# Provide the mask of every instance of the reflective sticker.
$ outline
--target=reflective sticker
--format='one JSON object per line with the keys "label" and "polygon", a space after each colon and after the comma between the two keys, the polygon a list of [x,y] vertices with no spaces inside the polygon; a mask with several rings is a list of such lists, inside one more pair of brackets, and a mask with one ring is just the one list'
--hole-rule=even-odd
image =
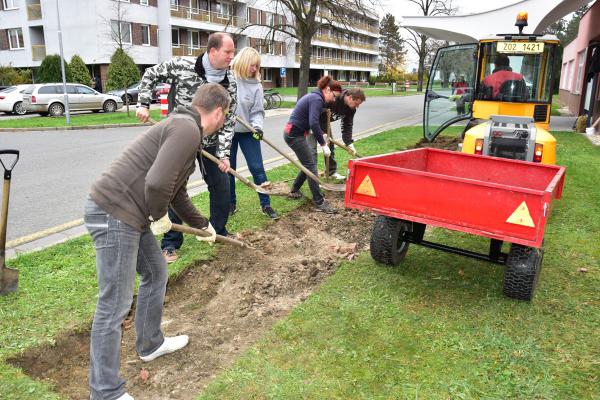
{"label": "reflective sticker", "polygon": [[376,193],[374,187],[370,178],[368,174],[359,186],[356,191],[356,193],[365,195],[373,197],[376,197]]}
{"label": "reflective sticker", "polygon": [[519,225],[530,227],[535,227],[535,225],[530,214],[527,206],[524,200],[511,215],[506,221],[506,222]]}

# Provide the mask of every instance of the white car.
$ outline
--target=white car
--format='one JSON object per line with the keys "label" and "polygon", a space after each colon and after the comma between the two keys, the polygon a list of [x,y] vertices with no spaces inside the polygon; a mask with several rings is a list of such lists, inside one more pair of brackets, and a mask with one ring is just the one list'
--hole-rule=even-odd
{"label": "white car", "polygon": [[27,111],[23,106],[23,97],[22,93],[31,85],[27,84],[23,85],[17,85],[11,86],[0,91],[0,111],[9,114],[24,115]]}

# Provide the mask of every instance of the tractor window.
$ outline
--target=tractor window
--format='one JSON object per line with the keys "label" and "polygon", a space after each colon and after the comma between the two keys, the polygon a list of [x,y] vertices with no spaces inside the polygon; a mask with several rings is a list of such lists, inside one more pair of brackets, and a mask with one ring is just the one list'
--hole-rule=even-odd
{"label": "tractor window", "polygon": [[478,100],[490,100],[508,102],[549,102],[551,94],[552,61],[556,45],[540,42],[490,42],[482,44],[480,51],[482,63],[480,71],[477,93]]}

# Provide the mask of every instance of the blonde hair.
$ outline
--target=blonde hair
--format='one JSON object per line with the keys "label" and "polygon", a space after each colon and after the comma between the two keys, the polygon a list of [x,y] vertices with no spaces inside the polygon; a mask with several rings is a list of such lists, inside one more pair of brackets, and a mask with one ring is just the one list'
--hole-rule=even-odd
{"label": "blonde hair", "polygon": [[[260,80],[260,68],[261,60],[258,51],[251,47],[245,47],[237,54],[233,60],[232,65],[232,70],[236,78],[246,79],[253,78]],[[256,63],[257,69],[255,76],[250,76],[248,71],[250,66]]]}

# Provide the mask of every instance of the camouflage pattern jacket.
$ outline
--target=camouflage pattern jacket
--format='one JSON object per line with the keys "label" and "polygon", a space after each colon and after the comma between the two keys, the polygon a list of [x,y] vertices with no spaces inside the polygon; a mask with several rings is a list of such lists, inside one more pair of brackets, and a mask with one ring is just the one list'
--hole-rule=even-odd
{"label": "camouflage pattern jacket", "polygon": [[[178,106],[189,106],[196,91],[199,86],[208,83],[202,61],[203,54],[196,59],[192,57],[176,57],[146,69],[139,86],[138,105],[150,106],[151,100],[151,92],[158,82],[170,83],[171,87],[168,97],[168,109],[169,113]],[[228,159],[235,126],[235,114],[237,102],[237,86],[233,73],[229,70],[220,84],[227,89],[231,97],[230,108],[223,127],[216,135],[211,135],[203,138],[203,147],[211,147],[218,144],[217,155],[218,159]]]}

